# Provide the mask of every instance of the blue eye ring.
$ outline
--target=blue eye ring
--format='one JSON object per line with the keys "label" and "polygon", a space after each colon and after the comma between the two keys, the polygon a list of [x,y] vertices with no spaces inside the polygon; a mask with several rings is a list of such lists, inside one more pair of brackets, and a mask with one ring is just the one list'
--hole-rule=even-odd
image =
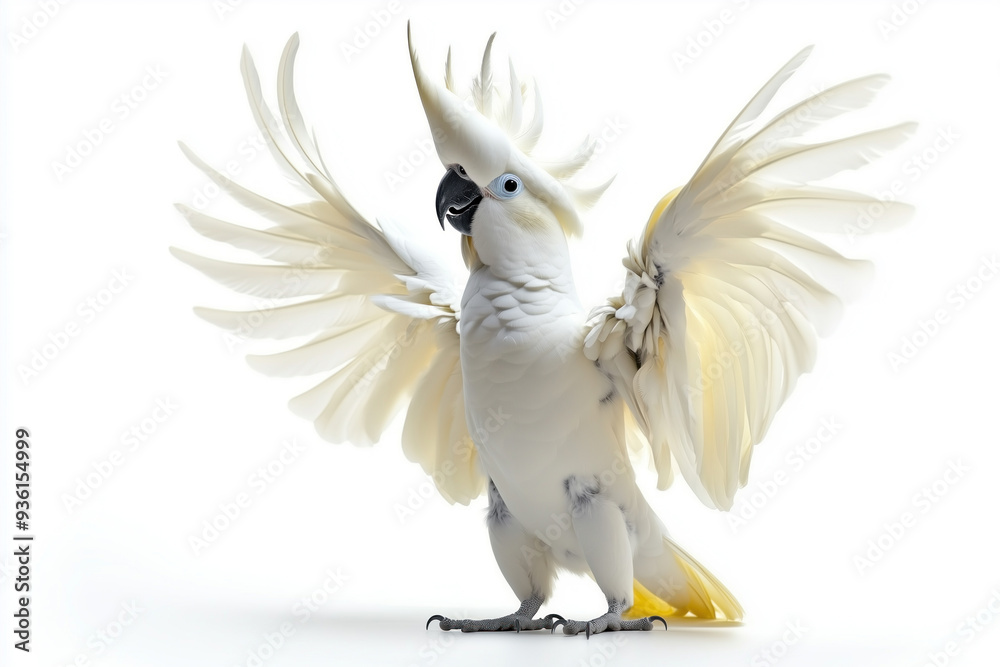
{"label": "blue eye ring", "polygon": [[507,200],[514,198],[522,192],[523,186],[521,179],[513,173],[504,173],[493,180],[487,187],[491,194],[498,199]]}

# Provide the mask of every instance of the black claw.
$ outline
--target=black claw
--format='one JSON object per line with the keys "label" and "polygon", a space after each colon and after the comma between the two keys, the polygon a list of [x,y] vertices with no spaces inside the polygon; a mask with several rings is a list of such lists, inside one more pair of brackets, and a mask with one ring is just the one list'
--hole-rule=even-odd
{"label": "black claw", "polygon": [[668,630],[667,623],[663,617],[659,616],[650,616],[652,617],[648,617],[651,622],[657,621],[657,620],[663,623],[665,630]]}
{"label": "black claw", "polygon": [[520,619],[515,618],[514,621],[514,625],[515,631],[516,633],[520,633],[521,629]]}
{"label": "black claw", "polygon": [[589,640],[591,633],[591,624],[589,621],[586,625],[586,638]]}
{"label": "black claw", "polygon": [[434,621],[439,621],[439,628],[440,626],[440,621],[446,620],[445,617],[436,614],[430,617],[427,622],[425,626],[425,630],[429,629],[429,624]]}
{"label": "black claw", "polygon": [[561,615],[553,613],[550,613],[543,618],[547,621],[550,621],[555,618],[556,618],[564,622],[565,622],[566,618],[565,620]]}
{"label": "black claw", "polygon": [[555,621],[552,626],[551,629],[551,633],[554,633],[556,629],[560,625],[566,625],[566,620],[561,617],[560,616],[559,620]]}

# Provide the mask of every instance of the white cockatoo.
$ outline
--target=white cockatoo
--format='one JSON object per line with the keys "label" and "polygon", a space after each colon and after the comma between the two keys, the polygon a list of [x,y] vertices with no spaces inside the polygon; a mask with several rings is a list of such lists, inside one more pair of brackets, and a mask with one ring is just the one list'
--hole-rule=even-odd
{"label": "white cockatoo", "polygon": [[[305,203],[282,204],[250,191],[207,165],[182,145],[187,156],[238,203],[274,223],[263,229],[226,222],[180,206],[194,230],[212,239],[258,254],[267,264],[233,264],[174,250],[177,257],[232,289],[265,300],[254,312],[197,309],[201,318],[254,338],[308,338],[287,352],[247,357],[253,369],[275,376],[323,374],[322,381],[290,402],[329,441],[373,444],[403,408],[402,448],[450,502],[465,504],[487,492],[487,529],[498,566],[521,604],[512,614],[483,621],[432,616],[443,629],[515,631],[561,627],[568,634],[651,629],[663,617],[739,621],[744,610],[721,582],[673,541],[637,486],[631,457],[648,447],[661,489],[670,485],[676,468],[704,505],[726,511],[747,479],[752,452],[796,382],[814,363],[817,335],[830,330],[841,304],[833,292],[862,273],[866,263],[848,259],[801,230],[841,232],[869,207],[877,206],[883,223],[907,213],[907,206],[813,184],[896,147],[913,131],[909,123],[834,140],[808,141],[807,134],[825,121],[867,105],[888,77],[868,76],[833,86],[772,116],[762,116],[772,97],[808,57],[809,48],[796,55],[761,88],[723,133],[688,183],[663,197],[626,251],[624,291],[588,313],[575,291],[568,239],[581,233],[580,211],[595,201],[607,185],[586,190],[569,182],[595,151],[591,141],[563,161],[540,161],[531,154],[543,128],[539,91],[509,68],[505,85],[493,78],[490,37],[470,98],[460,94],[453,80],[450,54],[441,80],[425,72],[410,40],[411,69],[445,175],[437,191],[437,219],[457,230],[468,274],[456,275],[436,253],[390,220],[369,221],[357,212],[331,177],[293,96],[292,72],[299,39],[293,35],[280,59],[277,119],[265,102],[255,67],[244,49],[242,71],[253,115],[278,165],[310,195]],[[607,600],[608,613],[586,622],[536,616],[560,569],[591,575]]]}

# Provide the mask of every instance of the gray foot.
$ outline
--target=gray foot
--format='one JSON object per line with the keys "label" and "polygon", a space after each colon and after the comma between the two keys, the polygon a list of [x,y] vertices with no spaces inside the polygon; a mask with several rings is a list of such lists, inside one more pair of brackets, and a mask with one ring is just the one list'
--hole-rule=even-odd
{"label": "gray foot", "polygon": [[659,616],[654,616],[636,619],[623,619],[619,611],[611,611],[588,622],[568,620],[558,620],[553,624],[552,633],[558,625],[563,625],[563,633],[567,635],[576,635],[584,632],[588,638],[593,634],[609,631],[648,631],[653,629],[654,621],[661,621],[666,630],[667,626],[666,620]]}
{"label": "gray foot", "polygon": [[428,620],[425,628],[429,627],[431,622],[438,621],[442,630],[460,629],[464,632],[497,631],[512,631],[517,632],[530,630],[551,629],[556,621],[566,622],[559,614],[551,614],[539,619],[534,618],[543,601],[541,595],[535,595],[523,602],[517,611],[506,616],[492,619],[473,620],[469,619],[451,619],[438,615],[431,616]]}
{"label": "gray foot", "polygon": [[512,631],[517,632],[530,630],[551,629],[554,623],[563,621],[562,617],[556,614],[550,614],[542,618],[534,618],[528,615],[515,613],[502,617],[491,619],[474,620],[470,619],[450,619],[437,614],[428,619],[427,626],[434,621],[438,621],[440,629],[445,630],[459,629],[464,632],[505,631]]}

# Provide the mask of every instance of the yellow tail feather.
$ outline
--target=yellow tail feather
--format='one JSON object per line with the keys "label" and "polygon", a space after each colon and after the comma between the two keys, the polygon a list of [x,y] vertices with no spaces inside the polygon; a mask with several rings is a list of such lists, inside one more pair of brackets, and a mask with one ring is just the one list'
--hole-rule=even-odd
{"label": "yellow tail feather", "polygon": [[672,604],[651,591],[637,580],[633,580],[633,605],[622,614],[626,618],[638,618],[655,615],[665,617],[714,624],[740,621],[743,616],[743,609],[729,590],[713,575],[692,557],[669,538],[664,537],[664,542],[667,552],[662,555],[668,558],[672,556],[684,577],[683,590],[677,590],[676,604]]}
{"label": "yellow tail feather", "polygon": [[649,616],[657,616],[668,617],[683,616],[687,612],[681,612],[650,592],[637,580],[633,580],[633,586],[634,600],[633,605],[622,614],[624,618],[629,619],[643,618]]}

